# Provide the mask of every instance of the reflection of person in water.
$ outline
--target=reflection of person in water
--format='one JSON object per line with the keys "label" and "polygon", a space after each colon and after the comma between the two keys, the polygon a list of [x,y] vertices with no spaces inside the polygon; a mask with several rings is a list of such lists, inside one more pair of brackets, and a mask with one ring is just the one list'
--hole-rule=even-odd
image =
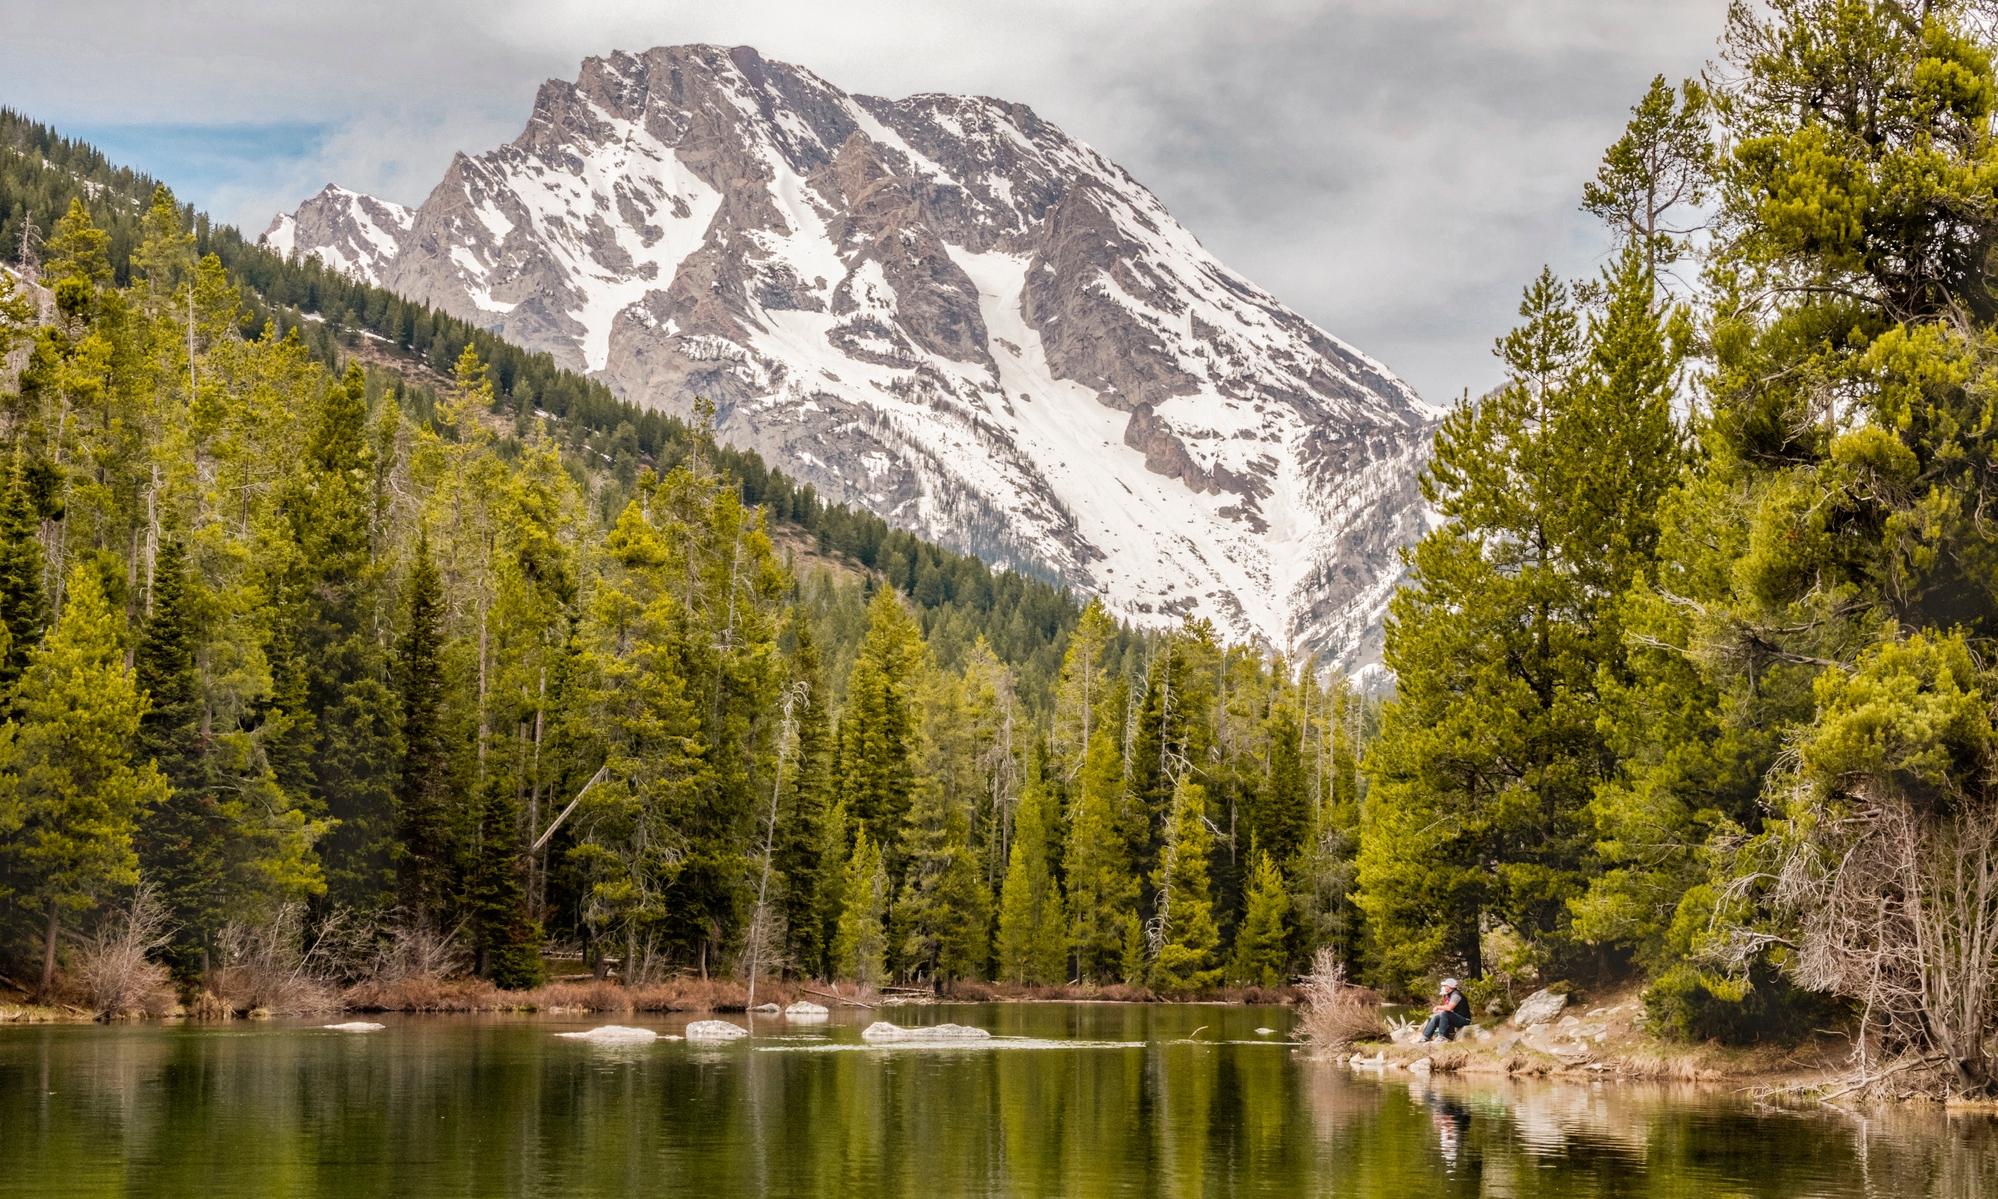
{"label": "reflection of person in water", "polygon": [[1451,1165],[1456,1165],[1470,1121],[1470,1116],[1466,1107],[1458,1101],[1432,1092],[1424,1098],[1431,1111],[1432,1123],[1438,1133],[1442,1157]]}

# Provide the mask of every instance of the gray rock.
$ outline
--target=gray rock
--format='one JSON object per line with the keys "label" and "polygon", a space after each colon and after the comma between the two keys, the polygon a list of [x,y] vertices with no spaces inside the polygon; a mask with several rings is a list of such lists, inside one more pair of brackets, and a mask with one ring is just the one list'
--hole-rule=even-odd
{"label": "gray rock", "polygon": [[827,1008],[814,1002],[801,1000],[793,1003],[784,1009],[783,1013],[786,1018],[793,1021],[827,1020],[830,1014]]}
{"label": "gray rock", "polygon": [[659,1038],[655,1030],[625,1026],[609,1025],[586,1031],[558,1033],[558,1037],[588,1041],[593,1044],[614,1045],[647,1044]]}
{"label": "gray rock", "polygon": [[1410,1064],[1407,1068],[1412,1073],[1426,1076],[1432,1072],[1433,1066],[1431,1059],[1425,1057]]}
{"label": "gray rock", "polygon": [[1551,1022],[1567,1006],[1567,996],[1543,988],[1527,997],[1513,1014],[1510,1022],[1516,1027],[1527,1028],[1533,1025]]}
{"label": "gray rock", "polygon": [[747,1036],[747,1030],[731,1022],[718,1020],[703,1020],[690,1023],[683,1032],[688,1041],[701,1041],[720,1042],[729,1041]]}
{"label": "gray rock", "polygon": [[862,1031],[862,1036],[865,1040],[879,1042],[952,1042],[990,1040],[990,1033],[984,1029],[949,1023],[920,1027],[906,1028],[883,1021],[876,1021]]}

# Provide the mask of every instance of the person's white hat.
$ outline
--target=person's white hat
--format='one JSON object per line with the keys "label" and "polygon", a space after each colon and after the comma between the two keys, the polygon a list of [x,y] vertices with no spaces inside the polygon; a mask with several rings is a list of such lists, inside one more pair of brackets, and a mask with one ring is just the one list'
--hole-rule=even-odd
{"label": "person's white hat", "polygon": [[1445,978],[1441,982],[1439,990],[1452,990],[1458,988],[1459,984],[1458,980],[1454,978]]}

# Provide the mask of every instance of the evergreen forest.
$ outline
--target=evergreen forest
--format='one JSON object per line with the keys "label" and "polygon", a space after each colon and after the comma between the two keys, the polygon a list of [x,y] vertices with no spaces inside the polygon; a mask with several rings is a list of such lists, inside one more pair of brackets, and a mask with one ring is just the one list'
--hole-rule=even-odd
{"label": "evergreen forest", "polygon": [[147,181],[18,116],[0,125],[0,233],[23,280],[6,291],[6,485],[1,503],[0,950],[23,985],[51,987],[75,937],[150,894],[172,914],[156,956],[191,993],[259,927],[448,941],[469,970],[511,989],[535,985],[557,947],[629,983],[688,973],[899,983],[1117,984],[1175,996],[1281,984],[1331,965],[1396,996],[1462,976],[1482,1011],[1564,978],[1643,980],[1655,1024],[1685,1037],[1748,1040],[1856,1020],[1864,1043],[1917,1054],[1989,1086],[1998,1004],[1998,202],[1998,31],[1970,0],[1777,0],[1732,6],[1713,66],[1697,81],[1654,80],[1577,198],[1604,234],[1598,271],[1524,281],[1516,326],[1494,345],[1506,382],[1451,409],[1422,482],[1437,523],[1411,550],[1387,619],[1385,703],[1272,646],[1223,645],[1206,625],[1142,632],[1048,583],[897,534],[713,440],[710,410],[683,421],[647,411],[444,314],[249,245]]}

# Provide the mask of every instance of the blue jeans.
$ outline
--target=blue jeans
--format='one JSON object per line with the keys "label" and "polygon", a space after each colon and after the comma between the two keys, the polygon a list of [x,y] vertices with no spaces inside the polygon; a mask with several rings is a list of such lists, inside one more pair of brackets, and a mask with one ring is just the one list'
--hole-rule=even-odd
{"label": "blue jeans", "polygon": [[1421,1039],[1426,1041],[1440,1032],[1447,1039],[1453,1039],[1456,1032],[1471,1022],[1465,1017],[1453,1011],[1434,1012],[1425,1023],[1421,1031]]}

